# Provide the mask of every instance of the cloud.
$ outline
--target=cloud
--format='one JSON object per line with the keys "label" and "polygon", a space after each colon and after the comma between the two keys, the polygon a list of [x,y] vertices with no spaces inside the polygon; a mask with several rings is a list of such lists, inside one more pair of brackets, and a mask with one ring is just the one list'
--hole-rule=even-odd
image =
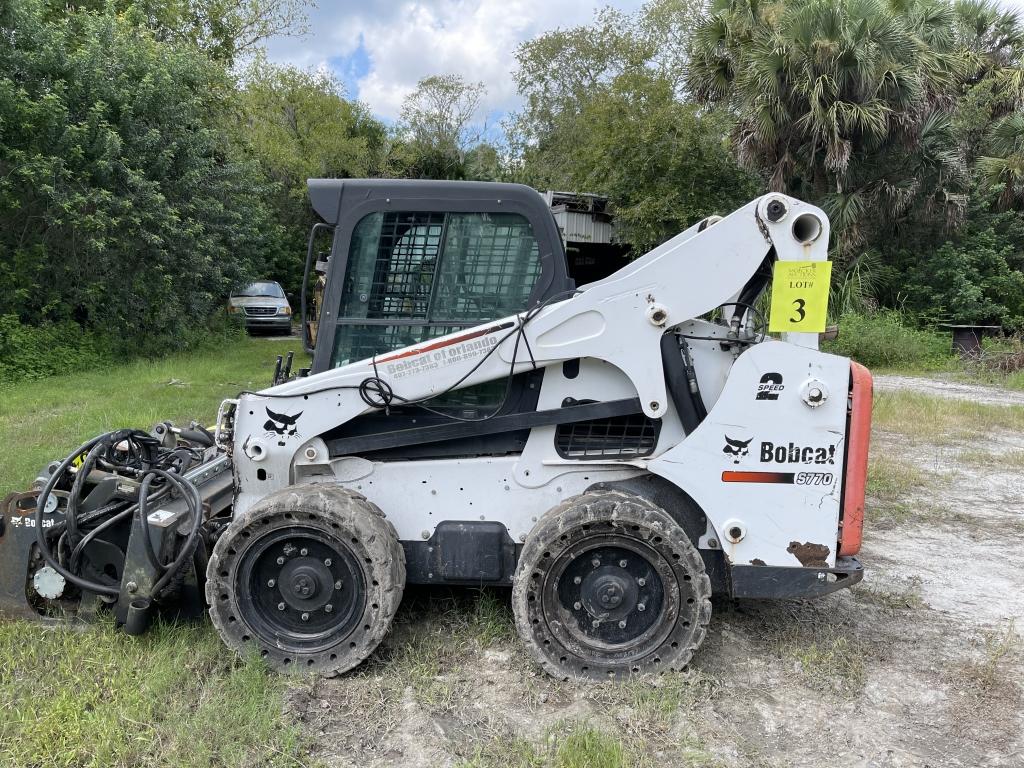
{"label": "cloud", "polygon": [[[397,118],[403,98],[413,90],[418,80],[432,74],[455,73],[471,81],[483,81],[488,92],[482,106],[485,113],[500,113],[515,108],[519,102],[512,76],[515,46],[550,29],[590,22],[598,5],[591,0],[429,0],[398,2],[371,0],[358,3],[320,0],[320,7],[310,12],[311,35],[305,39],[275,38],[268,42],[268,54],[272,60],[307,67],[329,62],[346,83],[350,96],[358,97],[383,119]],[[621,0],[610,4],[629,11],[639,6],[641,0]]]}

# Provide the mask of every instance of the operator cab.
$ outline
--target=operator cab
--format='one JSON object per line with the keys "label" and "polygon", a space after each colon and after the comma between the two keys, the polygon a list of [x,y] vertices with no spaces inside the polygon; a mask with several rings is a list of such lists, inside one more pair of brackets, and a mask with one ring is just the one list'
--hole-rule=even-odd
{"label": "operator cab", "polygon": [[308,182],[313,208],[323,220],[311,231],[303,289],[303,339],[307,351],[314,354],[312,374],[519,312],[613,273],[629,262],[629,247],[615,242],[607,199],[596,195],[555,192],[540,194],[527,186],[486,182],[316,179]]}
{"label": "operator cab", "polygon": [[[560,294],[568,296],[575,283],[568,277],[562,237],[546,201],[538,192],[521,185],[478,182],[314,179],[309,181],[310,201],[324,223],[313,226],[303,291],[317,300],[304,302],[304,342],[313,355],[313,374],[519,312]],[[332,234],[330,250],[316,260],[323,273],[312,267],[316,244]]]}

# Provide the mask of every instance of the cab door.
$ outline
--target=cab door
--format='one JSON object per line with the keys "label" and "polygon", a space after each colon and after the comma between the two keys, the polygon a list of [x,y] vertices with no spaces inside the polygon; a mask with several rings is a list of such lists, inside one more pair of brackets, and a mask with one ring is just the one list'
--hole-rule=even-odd
{"label": "cab door", "polygon": [[310,195],[314,208],[334,230],[312,369],[316,373],[513,314],[571,290],[561,238],[547,204],[535,190],[519,185],[464,182],[360,180],[310,180]]}

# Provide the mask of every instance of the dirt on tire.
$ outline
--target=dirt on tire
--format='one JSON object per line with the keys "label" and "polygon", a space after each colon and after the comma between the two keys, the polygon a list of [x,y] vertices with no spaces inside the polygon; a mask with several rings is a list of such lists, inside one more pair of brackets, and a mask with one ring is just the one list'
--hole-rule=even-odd
{"label": "dirt on tire", "polygon": [[[278,672],[309,673],[331,676],[350,670],[365,660],[386,636],[400,604],[405,584],[404,553],[393,527],[377,506],[353,491],[326,484],[292,486],[267,496],[243,515],[233,520],[217,541],[207,568],[206,594],[211,620],[225,644],[240,654],[255,651]],[[255,607],[258,601],[250,594],[241,594],[249,582],[238,574],[248,552],[279,532],[285,534],[296,530],[308,532],[312,537],[331,544],[331,552],[351,553],[352,573],[358,575],[358,584],[331,584],[335,578],[326,565],[314,564],[326,574],[326,590],[341,588],[332,595],[351,594],[352,612],[346,629],[330,640],[330,646],[307,650],[291,642],[288,625],[279,623],[275,609],[269,608],[270,620],[260,618]],[[341,622],[342,614],[324,613],[322,606],[318,612],[325,622]],[[295,564],[311,569],[312,558],[300,557],[280,570]],[[285,590],[285,583],[265,587],[260,581],[261,591]],[[277,596],[281,610],[285,612],[287,596]],[[311,615],[302,612],[303,622]],[[310,553],[317,546],[310,542]],[[286,581],[275,573],[278,582]],[[301,563],[309,559],[310,567]]]}

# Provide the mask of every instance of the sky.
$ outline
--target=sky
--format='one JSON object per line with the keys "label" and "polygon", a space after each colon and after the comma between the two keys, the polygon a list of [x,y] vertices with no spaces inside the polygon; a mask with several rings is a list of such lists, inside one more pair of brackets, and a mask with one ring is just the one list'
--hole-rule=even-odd
{"label": "sky", "polygon": [[414,89],[419,79],[434,74],[459,74],[471,82],[482,81],[487,89],[481,112],[491,122],[519,105],[512,74],[516,45],[552,28],[573,26],[591,21],[597,8],[607,5],[629,11],[641,6],[640,0],[431,0],[318,0],[318,7],[309,12],[311,34],[303,38],[277,37],[268,41],[267,50],[270,60],[304,67],[328,67],[344,82],[347,97],[364,101],[378,117],[390,122],[397,118],[403,98]]}

